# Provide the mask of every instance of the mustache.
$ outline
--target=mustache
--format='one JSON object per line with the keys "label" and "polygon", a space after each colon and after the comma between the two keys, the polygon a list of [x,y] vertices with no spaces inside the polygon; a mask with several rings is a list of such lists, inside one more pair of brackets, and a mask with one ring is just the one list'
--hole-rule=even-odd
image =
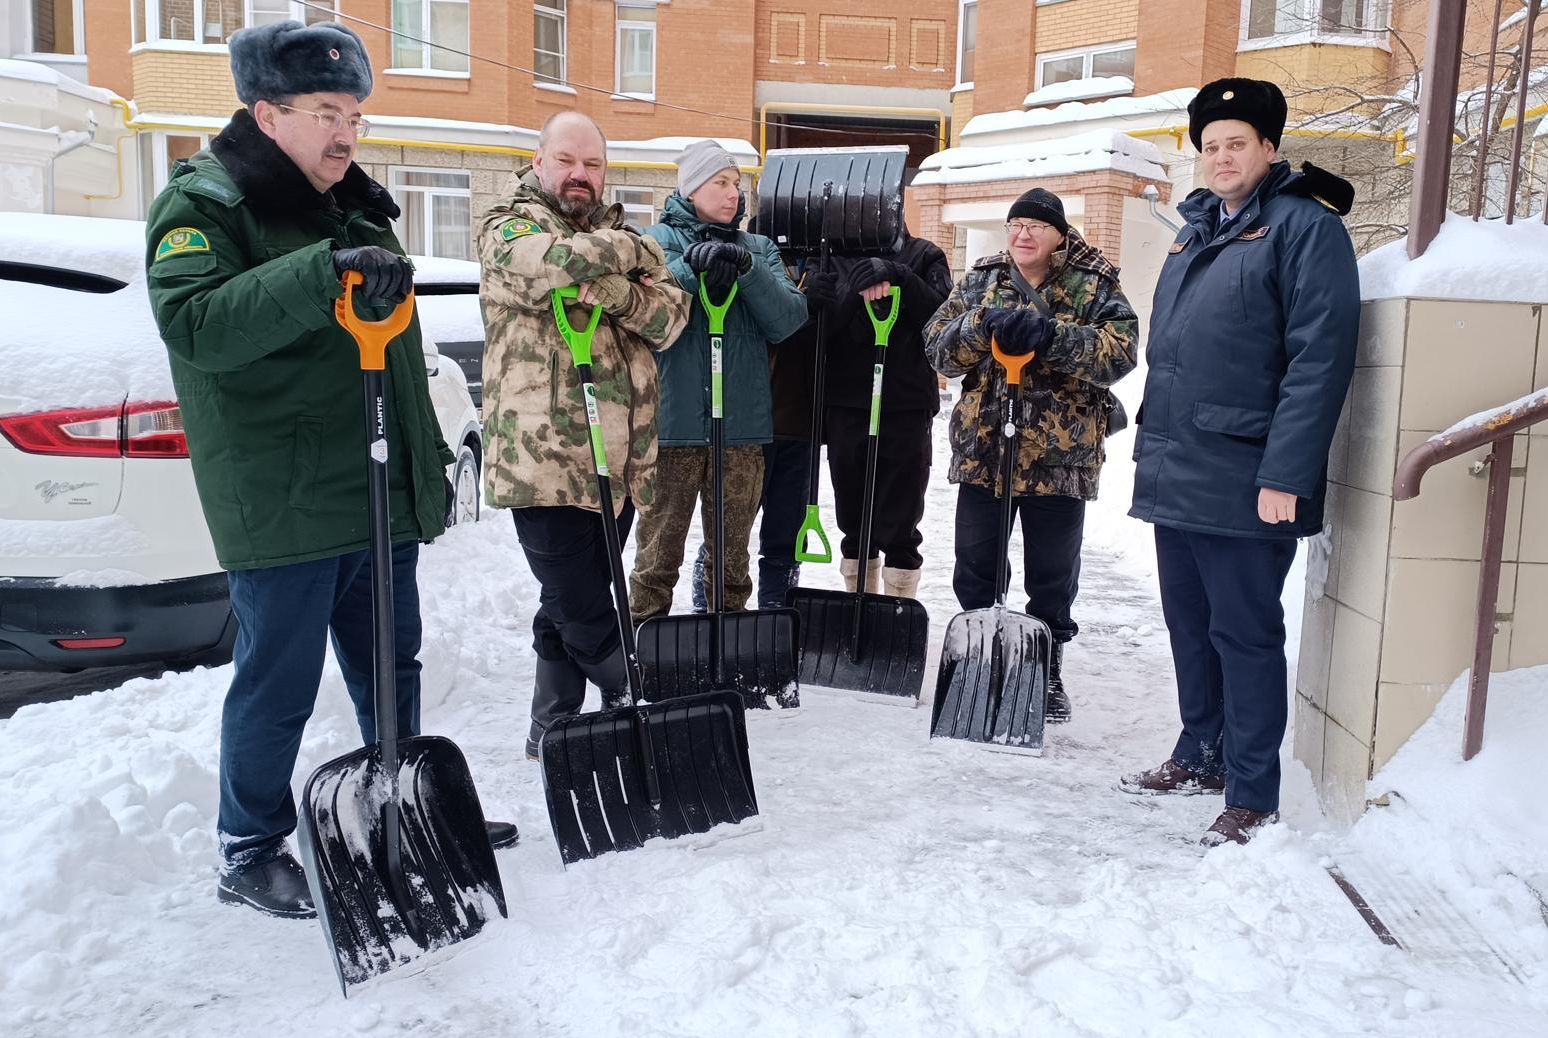
{"label": "mustache", "polygon": [[590,183],[583,180],[576,180],[572,179],[565,182],[561,187],[561,191],[568,190],[569,188],[576,187],[583,189],[590,195],[594,196],[595,193]]}
{"label": "mustache", "polygon": [[325,157],[332,158],[347,158],[352,155],[352,151],[346,147],[330,147],[325,152]]}

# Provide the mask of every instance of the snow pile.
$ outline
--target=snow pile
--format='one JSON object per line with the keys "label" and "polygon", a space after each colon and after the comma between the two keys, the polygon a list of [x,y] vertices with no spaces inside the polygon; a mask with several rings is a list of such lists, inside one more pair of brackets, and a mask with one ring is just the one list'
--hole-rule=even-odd
{"label": "snow pile", "polygon": [[1076,134],[1056,139],[1014,144],[956,147],[931,155],[921,162],[921,171],[914,180],[915,185],[1046,178],[1098,170],[1113,169],[1160,181],[1167,179],[1160,152],[1154,144],[1117,131],[1103,130]]}
{"label": "snow pile", "polygon": [[1126,75],[1105,77],[1091,77],[1066,81],[1042,87],[1027,94],[1021,103],[1026,107],[1044,106],[1064,102],[1131,94],[1134,88],[1134,80]]}
{"label": "snow pile", "polygon": [[0,253],[8,260],[104,275],[127,283],[123,289],[99,294],[0,279],[0,313],[7,315],[0,336],[7,376],[0,386],[0,413],[109,405],[128,399],[150,401],[175,399],[165,348],[150,312],[143,268],[146,245],[143,222],[37,214],[0,213]]}
{"label": "snow pile", "polygon": [[1548,302],[1548,229],[1537,216],[1521,218],[1509,226],[1501,219],[1475,221],[1450,212],[1426,252],[1418,259],[1408,259],[1406,237],[1374,250],[1359,261],[1362,300],[1404,297],[1540,303]]}
{"label": "snow pile", "polygon": [[1185,116],[1188,103],[1197,92],[1196,88],[1184,87],[1140,97],[1122,97],[1087,103],[1071,101],[1052,108],[1040,108],[1027,111],[1015,110],[975,115],[961,131],[964,142],[973,136],[1012,130],[1038,128],[1099,119],[1122,118],[1161,113]]}

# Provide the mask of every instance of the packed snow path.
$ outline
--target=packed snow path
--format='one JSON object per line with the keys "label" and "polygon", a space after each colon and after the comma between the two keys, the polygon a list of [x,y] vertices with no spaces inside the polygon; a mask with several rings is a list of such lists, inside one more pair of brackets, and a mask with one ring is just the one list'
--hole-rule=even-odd
{"label": "packed snow path", "polygon": [[[1116,791],[1120,773],[1159,762],[1176,736],[1170,661],[1146,551],[1147,528],[1126,528],[1117,502],[1098,506],[1082,579],[1081,635],[1066,658],[1075,721],[1052,730],[1042,759],[928,741],[929,712],[803,688],[801,711],[751,713],[748,737],[762,815],[744,826],[562,868],[546,816],[539,772],[522,757],[532,670],[529,623],[536,592],[506,515],[498,512],[426,549],[421,570],[425,618],[425,730],[453,737],[468,756],[487,814],[519,822],[521,845],[498,855],[511,912],[477,939],[341,999],[319,926],[225,907],[214,900],[217,732],[227,669],[166,676],[63,703],[28,707],[0,726],[0,1032],[12,1037],[378,1034],[464,1036],[637,1035],[1109,1035],[1542,1034],[1548,939],[1515,887],[1477,890],[1463,911],[1502,935],[1523,979],[1437,962],[1379,944],[1323,869],[1352,846],[1320,817],[1305,771],[1287,758],[1284,821],[1247,847],[1204,852],[1195,842],[1222,804],[1214,797],[1138,799]],[[950,589],[951,488],[932,488],[923,592],[936,637],[956,608]],[[331,663],[295,780],[358,742],[342,683]],[[1409,852],[1400,825],[1363,849],[1383,869],[1414,867],[1433,886],[1458,887],[1457,874]],[[835,587],[834,570],[807,575]]]}

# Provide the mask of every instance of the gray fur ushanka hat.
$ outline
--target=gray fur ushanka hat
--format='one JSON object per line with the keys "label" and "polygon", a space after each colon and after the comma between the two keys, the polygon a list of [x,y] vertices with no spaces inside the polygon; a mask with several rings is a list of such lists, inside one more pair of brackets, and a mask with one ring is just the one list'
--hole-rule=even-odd
{"label": "gray fur ushanka hat", "polygon": [[340,23],[322,22],[307,26],[295,21],[287,21],[240,30],[229,38],[230,65],[238,97],[244,105],[307,93],[348,93],[363,101],[371,92],[373,80],[369,58],[358,34]]}

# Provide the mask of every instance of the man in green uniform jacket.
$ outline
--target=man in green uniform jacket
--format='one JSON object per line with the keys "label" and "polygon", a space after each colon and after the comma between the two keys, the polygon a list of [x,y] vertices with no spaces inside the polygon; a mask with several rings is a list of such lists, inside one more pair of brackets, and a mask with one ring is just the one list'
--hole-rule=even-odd
{"label": "man in green uniform jacket", "polygon": [[[169,355],[199,497],[220,563],[227,570],[237,630],[233,679],[223,705],[218,828],[224,863],[218,886],[219,899],[290,918],[314,915],[303,871],[285,843],[297,820],[290,784],[305,723],[315,703],[329,634],[366,743],[373,741],[371,573],[368,552],[366,454],[358,350],[332,314],[344,270],[363,274],[364,317],[381,318],[412,289],[412,271],[390,227],[399,207],[352,160],[357,138],[367,131],[358,104],[371,90],[370,62],[357,35],[343,25],[284,22],[233,34],[229,54],[242,108],[206,149],[179,166],[149,212],[146,256],[151,304]],[[420,619],[416,580],[418,545],[443,533],[446,502],[444,468],[452,459],[432,412],[417,320],[387,348],[386,389],[399,729],[405,736],[419,732]],[[513,843],[515,827],[495,824],[491,838]]]}

